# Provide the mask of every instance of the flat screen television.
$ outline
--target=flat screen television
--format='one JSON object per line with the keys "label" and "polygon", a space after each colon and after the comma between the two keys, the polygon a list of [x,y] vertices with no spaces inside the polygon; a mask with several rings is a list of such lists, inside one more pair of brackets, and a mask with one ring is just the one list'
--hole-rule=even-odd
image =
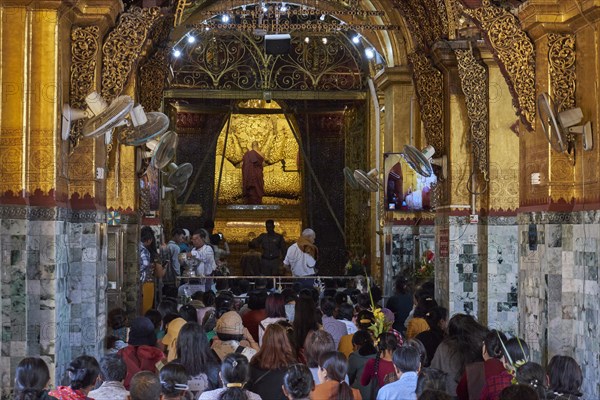
{"label": "flat screen television", "polygon": [[428,211],[432,209],[431,197],[433,188],[437,182],[437,178],[433,173],[431,177],[424,177],[416,173],[408,164],[401,153],[384,153],[384,180],[386,209],[390,211],[403,211],[407,212],[422,211]]}

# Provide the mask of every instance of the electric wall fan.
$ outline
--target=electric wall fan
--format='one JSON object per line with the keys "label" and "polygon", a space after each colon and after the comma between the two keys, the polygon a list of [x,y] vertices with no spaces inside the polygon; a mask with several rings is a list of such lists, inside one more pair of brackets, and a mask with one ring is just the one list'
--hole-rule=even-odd
{"label": "electric wall fan", "polygon": [[376,168],[369,171],[370,172],[365,172],[364,170],[358,169],[354,171],[353,176],[360,187],[365,190],[371,192],[378,192],[380,184],[378,177],[378,171]]}
{"label": "electric wall fan", "polygon": [[352,169],[348,167],[343,168],[343,173],[346,181],[353,189],[357,189],[359,188],[359,184],[358,183],[354,177]]}
{"label": "electric wall fan", "polygon": [[96,137],[104,133],[109,132],[114,128],[122,124],[133,107],[134,101],[128,96],[120,96],[116,98],[108,105],[101,95],[96,92],[91,92],[85,99],[88,108],[85,110],[72,109],[69,104],[64,104],[62,111],[62,140],[69,140],[71,124],[74,121],[86,118],[82,131],[83,136],[88,137]]}
{"label": "electric wall fan", "polygon": [[167,180],[167,185],[163,186],[163,193],[166,194],[165,190],[166,191],[174,191],[177,197],[181,196],[184,192],[187,186],[187,183],[193,172],[193,166],[189,163],[185,163],[178,166],[174,163],[170,163],[167,167],[169,174]]}
{"label": "electric wall fan", "polygon": [[122,131],[122,142],[127,145],[134,146],[139,146],[166,132],[169,126],[169,119],[165,114],[158,112],[153,112],[145,113],[141,105],[136,105],[130,113],[131,125]]}
{"label": "electric wall fan", "polygon": [[176,133],[172,131],[168,131],[163,135],[158,143],[152,151],[152,157],[151,164],[154,168],[161,169],[165,168],[175,156],[178,143],[178,137]]}
{"label": "electric wall fan", "polygon": [[541,93],[537,99],[537,108],[543,130],[550,145],[557,152],[562,153],[568,150],[568,144],[565,140],[565,135],[567,132],[581,134],[583,142],[583,149],[587,151],[592,150],[593,146],[592,126],[589,121],[583,125],[578,125],[583,119],[583,114],[581,108],[574,108],[563,111],[559,113],[551,97],[546,93]]}
{"label": "electric wall fan", "polygon": [[445,155],[439,158],[433,159],[432,157],[435,152],[434,148],[430,145],[426,146],[422,151],[411,145],[407,144],[404,147],[403,155],[409,166],[418,174],[425,177],[429,177],[434,173],[433,168],[433,164],[442,168],[442,178],[445,179],[447,174],[447,158]]}

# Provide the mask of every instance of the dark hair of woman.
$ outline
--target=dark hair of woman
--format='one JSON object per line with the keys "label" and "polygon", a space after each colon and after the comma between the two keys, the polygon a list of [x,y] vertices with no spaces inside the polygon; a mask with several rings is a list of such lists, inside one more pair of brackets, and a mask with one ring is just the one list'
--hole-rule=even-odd
{"label": "dark hair of woman", "polygon": [[[378,351],[375,358],[374,373],[372,381],[378,382],[379,378],[379,366],[381,357],[383,356],[385,351],[394,352],[398,346],[398,340],[393,333],[388,332],[380,335],[379,338],[380,339],[378,345],[377,344]],[[375,385],[372,386],[372,397],[376,394],[373,392]]]}
{"label": "dark hair of woman", "polygon": [[577,362],[572,357],[556,355],[550,361],[546,370],[549,380],[549,389],[557,393],[568,395],[581,396],[580,388],[583,382],[583,376],[581,368]]}
{"label": "dark hair of woman", "polygon": [[215,357],[213,351],[211,350],[203,327],[196,323],[189,322],[181,327],[176,344],[177,356],[178,361],[184,368],[189,376],[196,376],[202,373],[208,374],[210,369],[218,366],[218,362]]}
{"label": "dark hair of woman", "polygon": [[431,294],[423,291],[420,291],[415,294],[415,298],[417,299],[417,303],[415,307],[414,314],[414,318],[425,318],[426,314],[433,308],[439,306]]}
{"label": "dark hair of woman", "polygon": [[296,291],[292,288],[290,287],[286,287],[288,288],[283,289],[281,293],[283,296],[286,304],[293,301],[296,301],[298,296]]}
{"label": "dark hair of woman", "polygon": [[163,395],[163,399],[177,399],[181,395],[183,391],[187,390],[188,375],[187,375],[185,367],[181,364],[172,362],[164,366],[160,371],[160,377],[161,391]]}
{"label": "dark hair of woman", "polygon": [[248,299],[248,308],[251,310],[260,310],[265,309],[267,299],[268,295],[265,290],[258,290],[250,293]]}
{"label": "dark hair of woman", "polygon": [[427,312],[424,317],[429,326],[431,330],[438,331],[442,330],[440,325],[441,321],[447,320],[448,315],[448,311],[445,307],[436,306]]}
{"label": "dark hair of woman", "polygon": [[442,390],[436,390],[428,389],[423,391],[421,395],[419,395],[418,399],[421,400],[451,400],[452,398],[446,393]]}
{"label": "dark hair of woman", "polygon": [[14,400],[36,400],[40,398],[44,391],[50,379],[49,369],[45,362],[41,358],[33,357],[29,357],[21,360],[16,368],[14,390]]}
{"label": "dark hair of woman", "polygon": [[121,308],[115,308],[108,312],[107,319],[108,325],[111,329],[115,330],[120,329],[126,326],[128,318],[125,310]]}
{"label": "dark hair of woman", "polygon": [[196,308],[191,305],[187,304],[187,305],[182,306],[179,311],[180,316],[188,322],[193,322],[198,323],[197,316],[197,312]]}
{"label": "dark hair of woman", "polygon": [[358,312],[356,320],[357,327],[361,330],[367,330],[369,326],[371,326],[374,322],[374,317],[372,312],[368,310],[362,310]]}
{"label": "dark hair of woman", "polygon": [[70,363],[67,369],[70,379],[70,388],[76,390],[83,389],[94,385],[100,372],[100,367],[97,361],[94,357],[84,355],[76,358]]}
{"label": "dark hair of woman", "polygon": [[268,325],[264,334],[262,344],[258,352],[252,357],[251,362],[252,365],[264,370],[281,369],[285,368],[294,362],[295,359],[293,350],[288,338],[287,330],[283,325],[277,324]]}
{"label": "dark hair of woman", "polygon": [[404,346],[414,347],[419,352],[420,362],[421,362],[421,366],[426,365],[427,361],[427,352],[423,344],[420,340],[413,338],[408,340],[404,343]]}
{"label": "dark hair of woman", "polygon": [[320,356],[324,353],[334,351],[336,350],[334,340],[331,334],[324,330],[318,329],[319,330],[314,330],[308,333],[304,345],[304,349],[308,367],[311,368],[315,368],[319,366],[319,362]]}
{"label": "dark hair of woman", "polygon": [[162,316],[158,310],[154,309],[150,309],[143,315],[147,318],[150,319],[156,329],[160,329],[162,322]]}
{"label": "dark hair of woman", "polygon": [[243,388],[248,379],[249,373],[249,367],[248,360],[244,355],[236,353],[231,353],[224,358],[221,367],[221,378],[226,389],[220,395],[219,400],[247,400],[247,396]]}
{"label": "dark hair of woman", "polygon": [[338,310],[337,319],[342,320],[352,321],[353,316],[354,314],[354,310],[353,306],[347,303],[343,303],[338,306]]}
{"label": "dark hair of woman", "polygon": [[303,364],[292,364],[287,370],[283,378],[283,383],[284,389],[288,397],[293,400],[304,400],[309,398],[311,392],[314,388],[315,384],[311,372],[307,366]]}
{"label": "dark hair of woman", "polygon": [[285,307],[285,300],[283,295],[279,293],[272,293],[267,297],[266,302],[265,308],[266,314],[268,318],[286,318]]}
{"label": "dark hair of woman", "polygon": [[417,384],[416,393],[419,397],[427,391],[436,391],[445,392],[446,388],[446,380],[447,374],[440,370],[433,368],[427,367],[429,368],[422,368],[419,375]]}
{"label": "dark hair of woman", "polygon": [[361,356],[366,356],[376,354],[377,350],[374,345],[371,335],[367,330],[359,330],[352,336],[352,344],[359,347],[358,352]]}
{"label": "dark hair of woman", "polygon": [[516,384],[518,385],[511,385],[507,387],[502,390],[499,396],[499,400],[538,400],[539,396],[534,389],[526,385]]}
{"label": "dark hair of woman", "polygon": [[157,309],[161,314],[163,319],[166,315],[171,314],[177,314],[177,302],[171,299],[162,299],[157,307]]}
{"label": "dark hair of woman", "polygon": [[293,323],[294,335],[294,345],[297,351],[303,346],[307,335],[310,331],[319,329],[315,304],[311,297],[304,297],[300,296],[295,303],[295,314]]}
{"label": "dark hair of woman", "polygon": [[537,363],[531,362],[527,362],[518,368],[516,372],[516,379],[518,383],[523,385],[527,385],[533,388],[541,399],[545,398],[546,389],[546,373],[541,365]]}
{"label": "dark hair of woman", "polygon": [[463,373],[466,364],[482,360],[481,345],[485,338],[488,332],[487,328],[477,322],[472,316],[464,314],[456,314],[448,321],[448,336],[442,341],[448,346],[449,352],[449,357],[454,359],[453,364],[461,366],[457,372],[457,376],[452,378],[459,380]]}
{"label": "dark hair of woman", "polygon": [[335,351],[332,351],[321,354],[319,361],[319,367],[326,372],[326,380],[331,380],[339,383],[338,384],[337,393],[332,394],[332,399],[343,400],[354,400],[354,396],[351,388],[345,380],[348,368],[347,360],[343,353]]}
{"label": "dark hair of woman", "polygon": [[517,337],[513,337],[505,342],[505,347],[507,352],[510,357],[510,360],[506,360],[515,365],[519,360],[521,365],[524,361],[528,361],[530,357],[530,352],[529,347],[526,342],[522,339]]}
{"label": "dark hair of woman", "polygon": [[202,301],[206,308],[207,307],[213,307],[215,304],[216,297],[215,293],[211,290],[204,292],[203,296],[202,297]]}
{"label": "dark hair of woman", "polygon": [[395,289],[396,293],[401,294],[406,294],[410,292],[410,288],[408,280],[406,277],[400,275],[396,278],[395,285]]}
{"label": "dark hair of woman", "polygon": [[151,259],[157,259],[158,257],[158,251],[157,247],[156,240],[153,229],[149,226],[145,226],[141,228],[140,234],[142,242],[146,241],[147,240],[153,240],[147,248],[151,256]]}
{"label": "dark hair of woman", "polygon": [[485,349],[489,357],[498,359],[502,358],[505,354],[504,349],[505,344],[507,341],[506,336],[501,332],[497,330],[493,329],[486,336],[484,340]]}

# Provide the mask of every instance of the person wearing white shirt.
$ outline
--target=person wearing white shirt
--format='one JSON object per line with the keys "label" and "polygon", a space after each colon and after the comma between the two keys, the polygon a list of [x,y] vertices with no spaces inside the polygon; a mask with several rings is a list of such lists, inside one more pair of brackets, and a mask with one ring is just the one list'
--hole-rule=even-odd
{"label": "person wearing white shirt", "polygon": [[[198,265],[195,272],[197,276],[209,276],[216,268],[216,264],[212,247],[208,243],[208,233],[204,230],[197,230],[192,237],[192,243],[194,247],[191,252],[191,256],[199,261]],[[211,280],[207,280],[206,285],[206,290],[210,290],[212,284]]]}
{"label": "person wearing white shirt", "polygon": [[308,228],[303,231],[301,236],[296,243],[289,247],[285,258],[283,262],[285,266],[290,268],[293,275],[298,277],[305,276],[315,275],[315,268],[318,251],[314,243],[316,236],[315,232],[312,229]]}

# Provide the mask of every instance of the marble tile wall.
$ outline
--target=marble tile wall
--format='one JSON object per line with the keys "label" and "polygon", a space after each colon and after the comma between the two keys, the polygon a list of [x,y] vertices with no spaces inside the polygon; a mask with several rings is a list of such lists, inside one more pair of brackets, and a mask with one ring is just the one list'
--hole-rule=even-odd
{"label": "marble tile wall", "polygon": [[52,375],[51,384],[59,384],[64,381],[66,367],[72,358],[84,353],[98,357],[102,354],[105,333],[106,315],[105,305],[106,265],[101,239],[103,214],[97,215],[95,211],[86,214],[81,223],[81,215],[62,209],[41,209],[1,206],[0,211],[0,257],[1,264],[0,295],[0,384],[2,388],[2,395],[7,396],[13,381],[16,366],[25,356],[41,356],[48,363]]}
{"label": "marble tile wall", "polygon": [[598,383],[600,344],[597,339],[598,320],[600,313],[598,267],[598,253],[600,249],[600,211],[571,213],[531,213],[519,215],[519,248],[520,266],[519,301],[521,313],[520,330],[532,348],[534,359],[545,365],[554,354],[573,356],[582,367],[584,375],[584,398],[600,398],[600,387]]}
{"label": "marble tile wall", "polygon": [[124,233],[124,239],[123,276],[124,306],[130,318],[138,315],[139,311],[139,300],[140,296],[138,255],[139,249],[139,225],[135,224],[129,224],[120,226]]}

